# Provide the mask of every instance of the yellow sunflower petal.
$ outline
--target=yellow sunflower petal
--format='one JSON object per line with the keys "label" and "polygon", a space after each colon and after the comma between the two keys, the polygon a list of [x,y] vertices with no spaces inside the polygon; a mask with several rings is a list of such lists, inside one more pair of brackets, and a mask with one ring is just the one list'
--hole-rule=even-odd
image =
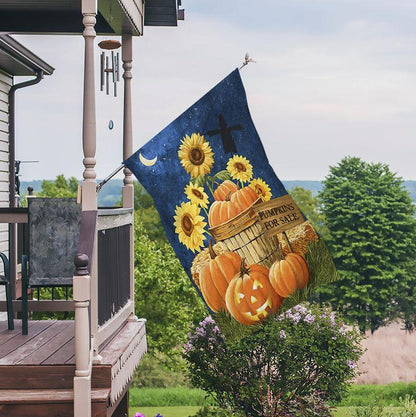
{"label": "yellow sunflower petal", "polygon": [[193,252],[198,251],[204,246],[203,241],[207,238],[204,236],[206,223],[200,213],[200,208],[191,202],[181,203],[181,206],[177,206],[175,210],[174,221],[175,231],[178,235],[178,240]]}
{"label": "yellow sunflower petal", "polygon": [[193,203],[203,208],[207,208],[208,206],[209,201],[208,200],[208,196],[204,191],[203,187],[200,187],[191,183],[191,184],[187,185],[185,189],[185,193],[189,200]]}
{"label": "yellow sunflower petal", "polygon": [[267,183],[260,178],[256,178],[258,179],[253,179],[249,185],[249,186],[255,190],[257,194],[262,200],[263,201],[268,201],[271,199],[272,195],[271,190]]}
{"label": "yellow sunflower petal", "polygon": [[191,177],[195,178],[199,176],[204,177],[211,169],[214,162],[212,149],[209,144],[205,139],[204,136],[193,132],[191,136],[185,135],[181,143],[178,153],[181,162],[187,173],[191,174]]}
{"label": "yellow sunflower petal", "polygon": [[232,158],[230,158],[227,164],[227,170],[230,174],[233,179],[238,180],[242,182],[247,182],[252,178],[253,172],[252,170],[253,168],[249,161],[244,157],[235,154]]}

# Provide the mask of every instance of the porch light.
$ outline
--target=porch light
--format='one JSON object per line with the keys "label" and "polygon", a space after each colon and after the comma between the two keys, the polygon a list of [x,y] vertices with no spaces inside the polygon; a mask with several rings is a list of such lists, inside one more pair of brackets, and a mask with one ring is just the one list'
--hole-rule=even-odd
{"label": "porch light", "polygon": [[[120,63],[119,52],[115,53],[115,50],[121,48],[121,43],[116,40],[103,40],[97,45],[102,49],[100,63],[100,77],[101,91],[104,91],[104,84],[106,88],[106,94],[109,95],[110,73],[112,76],[112,80],[114,88],[114,97],[118,96],[117,95],[117,83],[120,78]],[[106,55],[106,51],[111,51],[111,66],[110,68],[109,56]]]}

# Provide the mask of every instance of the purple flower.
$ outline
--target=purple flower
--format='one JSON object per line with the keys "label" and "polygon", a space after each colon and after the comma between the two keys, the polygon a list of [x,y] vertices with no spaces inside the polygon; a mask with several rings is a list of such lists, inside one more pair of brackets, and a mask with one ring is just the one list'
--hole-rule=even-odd
{"label": "purple flower", "polygon": [[194,347],[192,343],[188,342],[184,345],[184,349],[186,353],[188,353],[194,350]]}
{"label": "purple flower", "polygon": [[207,316],[204,320],[199,323],[200,325],[204,327],[208,324],[213,324],[213,325],[217,324],[215,322],[211,316]]}
{"label": "purple flower", "polygon": [[159,412],[155,417],[163,417]]}
{"label": "purple flower", "polygon": [[308,311],[307,310],[304,306],[300,305],[296,305],[293,309],[294,311],[300,313],[300,314],[304,314]]}
{"label": "purple flower", "polygon": [[311,315],[313,314],[308,313],[304,318],[304,321],[309,324],[313,324],[315,320],[315,316]]}
{"label": "purple flower", "polygon": [[286,338],[286,334],[285,334],[284,330],[280,330],[280,338],[285,339]]}
{"label": "purple flower", "polygon": [[134,414],[134,417],[145,417],[145,415],[141,413],[138,412]]}
{"label": "purple flower", "polygon": [[357,368],[357,364],[353,361],[351,360],[347,360],[347,364],[350,369],[355,369]]}

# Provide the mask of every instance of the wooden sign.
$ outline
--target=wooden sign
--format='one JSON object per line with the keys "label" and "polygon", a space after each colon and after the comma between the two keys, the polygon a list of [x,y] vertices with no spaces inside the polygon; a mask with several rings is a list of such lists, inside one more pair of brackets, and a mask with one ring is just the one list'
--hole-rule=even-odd
{"label": "wooden sign", "polygon": [[269,237],[287,230],[303,223],[305,220],[300,210],[290,195],[286,195],[281,197],[273,199],[269,201],[261,203],[253,207],[258,217],[258,219],[267,237]]}

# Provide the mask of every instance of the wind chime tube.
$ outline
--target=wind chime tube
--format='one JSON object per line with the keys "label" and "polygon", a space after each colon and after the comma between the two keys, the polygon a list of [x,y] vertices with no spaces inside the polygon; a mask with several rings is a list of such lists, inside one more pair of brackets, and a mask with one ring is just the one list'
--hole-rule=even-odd
{"label": "wind chime tube", "polygon": [[120,63],[119,52],[117,52],[116,59],[116,75],[117,79],[116,77],[117,82],[120,81],[120,65],[119,65]]}
{"label": "wind chime tube", "polygon": [[112,77],[114,89],[114,97],[118,96],[117,95],[116,77],[116,61],[114,51],[111,51],[112,69]]}
{"label": "wind chime tube", "polygon": [[105,65],[106,83],[106,94],[109,95],[109,71],[108,73],[109,65],[109,59],[107,56],[105,59]]}
{"label": "wind chime tube", "polygon": [[102,52],[100,58],[100,91],[103,91],[104,89],[104,74],[105,54],[106,53]]}

